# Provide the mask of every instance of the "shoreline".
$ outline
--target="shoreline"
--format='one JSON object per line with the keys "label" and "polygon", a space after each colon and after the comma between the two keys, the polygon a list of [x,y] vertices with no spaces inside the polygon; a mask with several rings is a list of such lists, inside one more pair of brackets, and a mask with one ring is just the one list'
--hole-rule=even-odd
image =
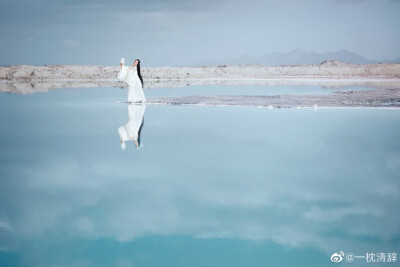
{"label": "shoreline", "polygon": [[[208,85],[221,86],[319,86],[325,89],[330,90],[338,89],[355,86],[359,87],[383,89],[400,89],[400,78],[374,78],[370,77],[336,78],[330,77],[312,78],[308,77],[270,78],[226,78],[221,77],[217,78],[205,78],[173,79],[145,79],[145,90],[158,89],[180,88],[188,86],[204,86]],[[127,89],[126,83],[119,81],[115,78],[113,79],[65,79],[43,80],[18,81],[0,80],[0,92],[7,93],[27,94],[67,88],[99,88],[99,87]]]}
{"label": "shoreline", "polygon": [[[400,64],[379,64],[361,65],[344,63],[339,61],[325,61],[320,64],[310,65],[272,66],[250,65],[228,66],[229,65],[215,66],[183,67],[142,67],[142,74],[145,84],[145,89],[162,88],[176,88],[195,85],[239,85],[281,86],[285,85],[318,86],[326,88],[339,88],[353,86],[388,89],[393,88],[400,88]],[[12,66],[0,67],[0,92],[19,93],[23,94],[39,92],[63,88],[86,88],[103,87],[126,88],[126,83],[116,80],[120,70],[120,66],[80,65],[60,65],[44,66],[16,65]]]}
{"label": "shoreline", "polygon": [[[366,89],[346,92],[332,91],[323,95],[292,95],[278,94],[273,96],[263,95],[245,95],[239,96],[231,95],[168,97],[154,98],[148,99],[147,104],[173,105],[252,106],[266,108],[300,108],[314,106],[321,107],[385,107],[400,108],[400,64],[385,64],[363,65],[348,64],[338,61],[326,61],[318,65],[305,65],[272,67],[252,65],[244,66],[177,67],[142,67],[142,73],[145,83],[144,90],[176,88],[191,86],[203,86],[207,85],[222,86],[269,86],[273,87],[286,86],[318,86],[324,89],[331,90],[349,87],[362,87]],[[64,88],[116,88],[123,89],[127,87],[126,83],[117,80],[120,66],[68,65],[42,66],[16,65],[18,66],[0,67],[0,92],[7,93],[28,94]]]}
{"label": "shoreline", "polygon": [[[143,105],[160,106],[194,106],[203,107],[201,106],[208,107],[250,107],[264,109],[290,109],[309,110],[318,111],[316,110],[323,109],[327,110],[330,109],[365,109],[388,110],[400,110],[400,107],[395,107],[373,106],[375,107],[369,106],[315,106],[317,107],[311,106],[275,106],[268,107],[268,106],[245,105],[231,105],[223,104],[219,105],[203,104],[180,104],[174,105],[159,103],[154,103],[150,101],[145,103]],[[120,102],[125,104],[127,104],[124,102]],[[138,104],[138,105],[142,105],[143,104]]]}
{"label": "shoreline", "polygon": [[[302,81],[400,81],[400,77],[394,76],[373,76],[369,77],[361,76],[353,76],[349,77],[341,76],[281,76],[255,77],[224,77],[220,77],[204,78],[145,78],[144,80],[149,82],[158,81],[225,81],[229,80],[236,81],[279,81],[283,80]],[[114,82],[118,78],[54,78],[42,79],[36,78],[34,79],[16,79],[12,80],[6,79],[0,79],[0,83],[26,83],[30,82],[47,83],[57,82],[64,81],[73,81],[88,82],[97,81],[110,82]]]}
{"label": "shoreline", "polygon": [[[278,66],[244,65],[232,66],[228,65],[214,66],[182,67],[150,67],[142,66],[142,77],[149,79],[171,79],[230,78],[230,79],[241,78],[328,78],[396,78],[400,79],[400,64],[391,64],[387,63],[366,65],[350,64],[335,60],[333,61],[325,61],[320,64],[310,65],[286,65]],[[0,80],[17,81],[59,80],[84,79],[94,80],[105,79],[116,79],[117,75],[120,70],[120,66],[83,65],[56,65],[46,66],[16,65],[10,66],[0,67]]]}
{"label": "shoreline", "polygon": [[400,109],[400,89],[378,89],[376,90],[353,91],[345,92],[336,92],[326,95],[277,95],[271,96],[265,95],[259,96],[239,95],[241,96],[231,95],[188,96],[178,97],[162,97],[149,99],[145,104],[162,105],[196,105],[219,106],[250,106],[264,108],[307,108],[311,107],[315,108],[342,107],[351,107],[355,108],[360,107],[368,107],[372,108],[379,107]]}

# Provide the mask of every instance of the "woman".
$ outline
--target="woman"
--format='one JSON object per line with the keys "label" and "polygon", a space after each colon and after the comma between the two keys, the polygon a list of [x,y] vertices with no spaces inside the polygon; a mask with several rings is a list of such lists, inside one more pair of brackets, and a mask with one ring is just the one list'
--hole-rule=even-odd
{"label": "woman", "polygon": [[146,101],[143,90],[143,80],[140,71],[140,63],[141,63],[140,59],[136,59],[134,62],[133,66],[124,66],[124,57],[123,59],[122,57],[120,67],[121,65],[121,69],[118,75],[118,79],[124,81],[129,85],[128,92],[128,102],[142,102],[142,103]]}

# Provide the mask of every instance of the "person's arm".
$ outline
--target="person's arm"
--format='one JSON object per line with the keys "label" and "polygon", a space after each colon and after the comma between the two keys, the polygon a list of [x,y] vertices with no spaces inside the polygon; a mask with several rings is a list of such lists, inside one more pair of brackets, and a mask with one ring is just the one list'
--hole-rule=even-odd
{"label": "person's arm", "polygon": [[122,70],[123,64],[124,66],[125,59],[123,58],[121,58],[120,65]]}

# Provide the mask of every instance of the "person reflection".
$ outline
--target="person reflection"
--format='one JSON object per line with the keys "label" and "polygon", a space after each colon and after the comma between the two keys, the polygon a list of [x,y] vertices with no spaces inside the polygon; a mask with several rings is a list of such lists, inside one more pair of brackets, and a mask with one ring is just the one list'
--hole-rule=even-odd
{"label": "person reflection", "polygon": [[146,106],[142,104],[128,104],[128,113],[129,121],[124,125],[119,127],[118,130],[120,136],[121,144],[121,149],[124,150],[125,148],[125,142],[132,141],[139,150],[143,145],[140,140],[141,138],[141,132],[143,127],[144,121],[144,114]]}

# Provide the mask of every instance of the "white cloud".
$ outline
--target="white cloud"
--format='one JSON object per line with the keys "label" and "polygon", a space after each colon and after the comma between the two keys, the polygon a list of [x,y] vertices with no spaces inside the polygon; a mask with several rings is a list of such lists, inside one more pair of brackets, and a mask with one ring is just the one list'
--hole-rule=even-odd
{"label": "white cloud", "polygon": [[63,44],[64,44],[65,47],[75,47],[80,45],[80,42],[75,40],[68,39],[66,40],[65,40]]}

